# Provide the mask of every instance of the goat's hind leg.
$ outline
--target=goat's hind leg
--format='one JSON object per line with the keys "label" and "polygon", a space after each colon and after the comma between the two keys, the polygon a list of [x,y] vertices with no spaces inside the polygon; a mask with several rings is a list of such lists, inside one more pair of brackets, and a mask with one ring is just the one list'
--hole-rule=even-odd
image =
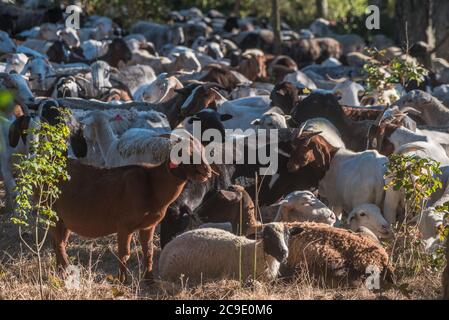
{"label": "goat's hind leg", "polygon": [[132,232],[124,231],[120,231],[117,233],[118,247],[118,255],[120,263],[119,266],[119,272],[118,277],[120,282],[124,283],[127,279],[127,269],[126,264],[130,256],[130,247],[132,236]]}
{"label": "goat's hind leg", "polygon": [[67,257],[66,248],[70,234],[70,230],[67,228],[62,220],[58,220],[55,227],[52,229],[53,237],[53,245],[55,250],[56,256],[57,267],[61,268],[61,269],[65,270],[69,264],[68,255]]}
{"label": "goat's hind leg", "polygon": [[145,272],[144,279],[151,281],[153,280],[153,271],[152,273],[153,265],[153,238],[155,230],[155,227],[151,227],[151,228],[139,230],[140,241],[143,253],[144,258],[144,262]]}

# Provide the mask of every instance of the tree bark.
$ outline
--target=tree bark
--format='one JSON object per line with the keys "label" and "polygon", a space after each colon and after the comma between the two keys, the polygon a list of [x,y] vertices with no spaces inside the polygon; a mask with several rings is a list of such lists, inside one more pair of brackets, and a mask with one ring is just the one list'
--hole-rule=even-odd
{"label": "tree bark", "polygon": [[315,1],[316,5],[316,17],[319,18],[327,18],[328,16],[328,4],[327,0],[317,0]]}
{"label": "tree bark", "polygon": [[279,54],[281,49],[281,34],[280,19],[280,15],[279,0],[272,0],[272,23],[274,35],[274,44],[273,51],[275,54]]}
{"label": "tree bark", "polygon": [[241,2],[240,0],[236,0],[234,6],[233,12],[235,17],[240,17],[240,10]]}
{"label": "tree bark", "polygon": [[407,41],[407,34],[410,46],[419,41],[424,41],[430,49],[436,48],[435,52],[438,57],[449,59],[449,41],[447,41],[449,34],[449,19],[448,15],[449,9],[449,1],[445,0],[397,0],[395,10],[396,24],[396,28],[399,32],[397,34],[397,39],[400,46],[405,48]]}

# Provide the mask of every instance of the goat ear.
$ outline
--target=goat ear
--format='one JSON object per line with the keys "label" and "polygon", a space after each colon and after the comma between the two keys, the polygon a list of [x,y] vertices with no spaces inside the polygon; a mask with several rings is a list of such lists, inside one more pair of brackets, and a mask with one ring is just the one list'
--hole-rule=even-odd
{"label": "goat ear", "polygon": [[74,155],[78,158],[83,158],[87,156],[88,149],[87,144],[87,142],[83,135],[83,131],[80,127],[74,134],[70,136],[70,144],[72,148]]}
{"label": "goat ear", "polygon": [[226,190],[220,190],[219,193],[221,197],[232,203],[234,203],[239,202],[242,198],[242,194],[239,192],[232,191]]}
{"label": "goat ear", "polygon": [[342,96],[340,92],[338,91],[333,93],[334,96],[337,100],[338,101],[342,99]]}
{"label": "goat ear", "polygon": [[94,120],[93,117],[89,116],[87,116],[87,117],[79,121],[81,124],[85,125],[89,125],[93,124]]}
{"label": "goat ear", "polygon": [[286,91],[283,89],[279,89],[277,92],[277,94],[281,96],[285,96],[286,95]]}
{"label": "goat ear", "polygon": [[27,135],[26,131],[28,128],[30,120],[30,117],[23,115],[16,119],[10,126],[8,134],[9,144],[11,147],[15,147],[18,145],[20,137],[21,137],[25,145],[26,141],[26,137]]}
{"label": "goat ear", "polygon": [[288,121],[292,119],[292,116],[290,115],[284,115],[285,120]]}
{"label": "goat ear", "polygon": [[221,114],[220,116],[220,120],[222,121],[226,121],[232,119],[233,117],[232,115],[228,114]]}
{"label": "goat ear", "polygon": [[8,135],[9,141],[9,145],[14,148],[18,145],[20,137],[20,126],[18,122],[21,118],[17,118],[10,126]]}
{"label": "goat ear", "polygon": [[307,139],[307,140],[309,143],[312,137],[313,139],[313,137],[322,133],[322,131],[315,131],[317,132],[313,131],[315,132],[303,132],[301,136],[301,139]]}
{"label": "goat ear", "polygon": [[293,236],[301,234],[304,230],[304,229],[298,226],[294,226],[289,229],[289,232],[290,236]]}
{"label": "goat ear", "polygon": [[194,123],[192,122],[195,121],[200,121],[200,118],[196,117],[197,116],[193,116],[189,118],[187,122],[190,124]]}
{"label": "goat ear", "polygon": [[322,150],[322,149],[318,149],[316,150],[318,154],[320,159],[315,159],[319,161],[320,167],[325,167],[327,163],[328,164],[329,164],[331,160],[330,155],[329,153]]}

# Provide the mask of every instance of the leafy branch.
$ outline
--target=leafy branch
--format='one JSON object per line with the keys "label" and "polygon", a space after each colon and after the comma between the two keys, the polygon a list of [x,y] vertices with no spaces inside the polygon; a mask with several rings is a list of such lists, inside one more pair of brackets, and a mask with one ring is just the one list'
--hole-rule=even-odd
{"label": "leafy branch", "polygon": [[[41,251],[47,237],[50,227],[54,226],[58,216],[53,209],[53,205],[60,195],[59,182],[69,180],[67,169],[67,141],[69,134],[69,129],[64,119],[68,111],[64,111],[59,124],[52,126],[45,122],[36,127],[28,129],[26,133],[32,137],[29,148],[30,152],[26,154],[17,154],[18,162],[15,166],[18,172],[16,191],[17,195],[16,199],[17,209],[11,221],[19,226],[19,237],[24,244],[33,254],[37,255],[39,266],[39,281],[41,298],[43,298],[43,287],[42,274]],[[22,236],[22,228],[28,229],[34,234],[33,241],[27,241]]]}
{"label": "leafy branch", "polygon": [[[410,81],[416,81],[418,85],[424,81],[424,77],[428,75],[428,71],[422,66],[413,60],[409,60],[398,57],[394,57],[391,59],[387,59],[385,55],[385,50],[367,49],[367,55],[371,58],[368,62],[364,64],[363,69],[366,75],[365,83],[366,83],[367,92],[377,92],[382,93],[386,90],[390,89],[394,84],[401,84],[404,88]],[[385,103],[385,100],[380,102]]]}

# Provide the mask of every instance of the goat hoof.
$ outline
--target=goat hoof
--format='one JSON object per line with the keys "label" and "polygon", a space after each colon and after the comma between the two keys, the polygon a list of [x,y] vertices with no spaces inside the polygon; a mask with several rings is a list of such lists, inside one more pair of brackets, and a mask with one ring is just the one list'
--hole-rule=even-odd
{"label": "goat hoof", "polygon": [[147,271],[146,273],[145,271],[144,277],[143,279],[146,283],[151,284],[155,283],[154,278],[153,272],[151,271]]}

